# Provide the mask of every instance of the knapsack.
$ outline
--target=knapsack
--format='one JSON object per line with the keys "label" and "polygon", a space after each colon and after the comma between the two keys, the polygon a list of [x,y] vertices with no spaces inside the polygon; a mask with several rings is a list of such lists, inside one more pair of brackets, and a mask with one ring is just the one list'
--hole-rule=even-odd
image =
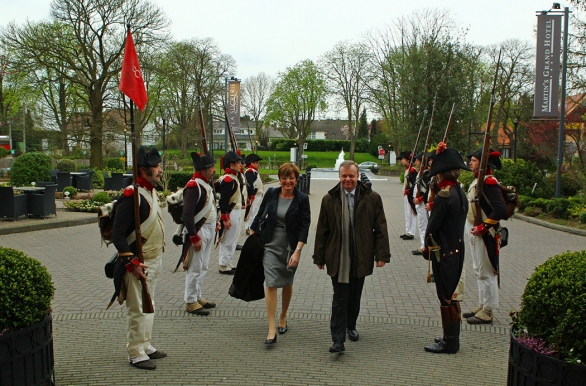
{"label": "knapsack", "polygon": [[104,243],[108,246],[112,243],[112,237],[114,218],[116,210],[116,201],[113,201],[102,206],[98,207],[98,224],[102,241]]}
{"label": "knapsack", "polygon": [[507,209],[507,215],[502,219],[507,220],[511,217],[517,212],[521,205],[518,197],[517,190],[514,186],[504,186],[499,184],[501,188],[501,192]]}

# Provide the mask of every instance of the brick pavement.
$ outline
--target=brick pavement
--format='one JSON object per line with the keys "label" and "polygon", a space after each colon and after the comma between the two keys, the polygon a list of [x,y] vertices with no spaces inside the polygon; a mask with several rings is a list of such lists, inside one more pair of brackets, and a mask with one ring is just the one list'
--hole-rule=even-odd
{"label": "brick pavement", "polygon": [[[525,282],[536,266],[555,254],[568,250],[582,250],[586,244],[583,237],[516,220],[506,222],[511,234],[510,245],[503,250],[500,301],[493,326],[463,326],[460,352],[455,355],[436,355],[424,353],[422,346],[441,333],[439,307],[432,285],[426,283],[427,264],[421,257],[410,254],[417,246],[417,241],[402,241],[398,236],[404,232],[402,190],[397,178],[373,180],[373,188],[383,196],[391,240],[392,262],[366,279],[358,328],[361,334],[360,342],[347,342],[347,352],[341,356],[329,354],[329,318],[332,291],[328,275],[314,266],[311,261],[316,223],[312,222],[308,244],[302,255],[289,316],[289,333],[279,337],[275,347],[268,348],[263,344],[267,329],[263,301],[247,303],[230,297],[227,292],[232,277],[219,274],[217,270],[217,250],[213,253],[204,286],[205,297],[219,304],[209,317],[195,317],[184,312],[183,294],[184,276],[179,272],[172,275],[180,250],[170,242],[174,228],[170,216],[165,213],[167,247],[162,277],[157,287],[154,344],[169,352],[169,357],[158,361],[159,367],[154,373],[135,370],[125,363],[125,326],[124,307],[116,305],[110,311],[104,311],[113,289],[110,281],[103,276],[103,265],[115,249],[101,247],[96,224],[5,235],[0,237],[0,245],[19,249],[40,260],[51,272],[57,289],[53,304],[56,384],[219,384],[467,384],[471,378],[482,379],[483,384],[504,384],[507,370],[509,310],[518,308]],[[321,197],[336,181],[312,179],[310,200],[313,220],[317,218]],[[471,262],[467,261],[466,294],[462,309],[475,307],[477,292]]]}

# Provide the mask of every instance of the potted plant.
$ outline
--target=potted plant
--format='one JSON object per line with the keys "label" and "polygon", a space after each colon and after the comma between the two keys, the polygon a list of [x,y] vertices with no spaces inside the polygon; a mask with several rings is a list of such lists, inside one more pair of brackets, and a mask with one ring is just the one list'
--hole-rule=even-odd
{"label": "potted plant", "polygon": [[38,261],[17,250],[0,247],[0,298],[2,302],[0,309],[0,385],[21,385],[54,384],[53,373],[54,365],[51,308],[51,303],[54,293],[54,288],[49,271]]}
{"label": "potted plant", "polygon": [[520,311],[512,313],[513,325],[511,332],[508,377],[508,385],[526,385],[530,384],[549,385],[566,385],[570,386],[586,384],[586,309],[586,250],[574,252],[566,252],[552,257],[538,267],[528,281],[522,298]]}

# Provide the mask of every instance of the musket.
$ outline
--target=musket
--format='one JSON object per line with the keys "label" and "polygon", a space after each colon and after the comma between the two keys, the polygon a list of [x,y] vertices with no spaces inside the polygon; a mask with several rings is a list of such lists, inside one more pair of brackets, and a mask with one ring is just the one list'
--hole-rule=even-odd
{"label": "musket", "polygon": [[424,113],[420,126],[416,140],[413,151],[411,154],[412,155],[409,162],[408,168],[406,169],[404,181],[404,190],[407,190],[409,185],[408,178],[409,171],[410,171],[412,166],[413,160],[418,144],[423,127],[427,113],[427,107],[424,111]]}
{"label": "musket", "polygon": [[[452,126],[456,103],[454,101],[452,108],[449,118],[447,126],[443,137],[442,142],[447,145],[448,137],[450,130],[451,126]],[[434,187],[436,184],[435,179],[436,181],[435,175],[432,182],[430,182],[430,188],[428,189],[429,193],[428,194],[428,198],[427,202],[429,203],[433,203],[435,198],[435,191]]]}
{"label": "musket", "polygon": [[476,194],[474,199],[473,199],[476,211],[475,215],[474,224],[476,226],[480,225],[483,221],[482,216],[482,210],[480,204],[480,198],[483,192],[484,182],[490,150],[490,130],[492,122],[492,118],[495,101],[495,94],[496,86],[500,64],[501,52],[500,50],[499,53],[493,83],[486,126],[483,142],[483,150],[480,163],[477,180]]}
{"label": "musket", "polygon": [[[136,240],[135,243],[136,249],[136,253],[140,263],[144,265],[144,258],[142,248],[143,239],[142,238],[140,217],[139,204],[139,192],[137,159],[136,154],[137,150],[136,136],[134,118],[134,104],[131,98],[130,100],[130,121],[133,165],[133,179],[134,191],[133,195],[134,203],[134,216]],[[148,286],[145,278],[141,276],[140,280],[142,287],[142,303],[143,313],[148,314],[154,313],[154,309],[151,296],[148,290]],[[159,199],[155,195],[155,199]]]}
{"label": "musket", "polygon": [[[428,130],[425,143],[423,150],[424,155],[423,155],[418,174],[416,178],[415,184],[420,188],[420,183],[423,175],[423,171],[427,162],[427,158],[425,154],[429,145],[435,110],[435,107],[437,99],[437,91],[436,91],[432,108]],[[412,159],[416,157],[414,152]]]}

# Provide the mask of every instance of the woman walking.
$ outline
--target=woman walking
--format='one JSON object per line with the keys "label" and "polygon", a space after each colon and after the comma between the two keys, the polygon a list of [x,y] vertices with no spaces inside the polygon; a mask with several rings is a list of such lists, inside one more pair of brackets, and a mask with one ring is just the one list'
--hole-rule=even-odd
{"label": "woman walking", "polygon": [[[300,170],[293,163],[285,163],[279,168],[278,175],[281,187],[270,189],[266,192],[258,212],[251,226],[251,233],[257,232],[264,244],[264,251],[263,262],[266,288],[265,297],[269,328],[265,344],[274,344],[277,340],[277,332],[282,335],[288,331],[287,319],[287,313],[293,293],[293,280],[300,258],[303,247],[307,241],[311,218],[309,200],[307,195],[295,189]],[[282,288],[282,303],[278,326],[275,324],[277,301],[277,288]]]}

